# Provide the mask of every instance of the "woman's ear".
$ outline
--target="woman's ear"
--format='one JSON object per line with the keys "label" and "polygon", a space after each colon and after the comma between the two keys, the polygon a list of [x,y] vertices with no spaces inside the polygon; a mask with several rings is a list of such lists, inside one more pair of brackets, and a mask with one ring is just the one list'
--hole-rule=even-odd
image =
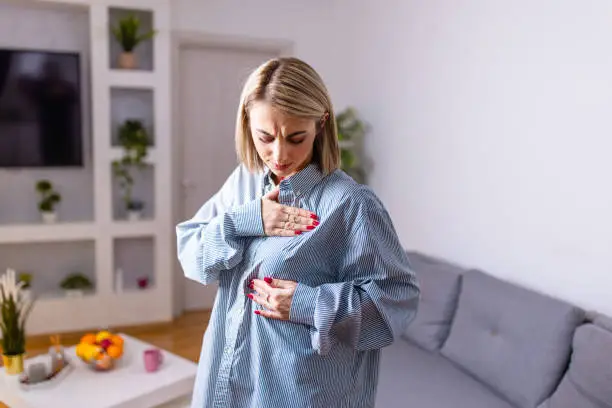
{"label": "woman's ear", "polygon": [[320,121],[320,129],[323,130],[326,123],[329,118],[329,113],[327,112],[325,112]]}

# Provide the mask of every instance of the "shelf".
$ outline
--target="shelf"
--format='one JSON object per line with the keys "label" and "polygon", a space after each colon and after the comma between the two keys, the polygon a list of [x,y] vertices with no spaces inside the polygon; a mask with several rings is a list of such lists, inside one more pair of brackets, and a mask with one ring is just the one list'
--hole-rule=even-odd
{"label": "shelf", "polygon": [[[59,222],[56,224],[42,224],[20,225],[0,226],[0,244],[21,244],[55,242],[64,242],[88,240],[92,240],[96,238],[97,234],[97,226],[93,223],[63,223]],[[123,221],[119,220],[113,222],[110,230],[113,237],[123,238],[136,237],[148,237],[156,234],[159,224],[154,220],[147,219],[138,221]]]}
{"label": "shelf", "polygon": [[157,82],[154,72],[142,71],[134,71],[111,69],[109,72],[109,87],[123,88],[154,89]]}
{"label": "shelf", "polygon": [[[122,293],[126,291],[133,293],[135,292],[153,288],[155,284],[154,262],[155,244],[155,239],[151,237],[139,238],[125,238],[115,239],[113,244],[115,257],[114,262],[114,287],[116,293]],[[141,283],[145,285],[143,288],[140,287]]]}
{"label": "shelf", "polygon": [[150,146],[154,146],[156,137],[155,132],[155,97],[153,89],[148,89],[135,87],[129,88],[112,86],[110,89],[110,115],[111,137],[110,142],[111,146],[120,146],[119,139],[119,133],[121,128],[128,120],[140,122],[147,133]]}
{"label": "shelf", "polygon": [[68,295],[63,291],[58,290],[52,291],[44,292],[36,296],[36,302],[44,301],[67,300],[67,301],[72,300],[77,300],[90,297],[97,296],[96,290],[86,291],[81,295],[77,296],[72,296]]}
{"label": "shelf", "polygon": [[[148,147],[147,152],[147,156],[145,160],[146,163],[153,164],[157,163],[157,151],[155,147]],[[110,161],[119,160],[123,157],[124,152],[122,147],[111,147],[111,153]]]}
{"label": "shelf", "polygon": [[114,221],[111,228],[111,235],[115,238],[128,238],[149,237],[155,235],[159,225],[153,220],[143,220],[139,221]]}
{"label": "shelf", "polygon": [[81,223],[65,223],[59,222],[55,224],[10,225],[4,226],[0,226],[0,244],[32,243],[47,242],[77,241],[94,239],[96,235],[96,231],[95,224],[91,222]]}

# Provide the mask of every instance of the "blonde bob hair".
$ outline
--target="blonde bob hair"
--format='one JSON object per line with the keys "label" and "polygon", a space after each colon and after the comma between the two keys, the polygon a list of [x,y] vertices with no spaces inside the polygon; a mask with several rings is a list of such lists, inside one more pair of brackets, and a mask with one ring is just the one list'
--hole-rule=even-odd
{"label": "blonde bob hair", "polygon": [[248,111],[254,102],[266,102],[289,115],[315,120],[318,132],[314,141],[312,161],[318,165],[323,174],[327,175],[339,167],[340,155],[338,143],[336,119],[328,92],[322,80],[315,70],[308,64],[296,58],[276,58],[266,62],[254,70],[248,78],[242,91],[237,116],[235,137],[236,149],[239,160],[251,171],[262,171],[265,165],[256,150],[252,137]]}

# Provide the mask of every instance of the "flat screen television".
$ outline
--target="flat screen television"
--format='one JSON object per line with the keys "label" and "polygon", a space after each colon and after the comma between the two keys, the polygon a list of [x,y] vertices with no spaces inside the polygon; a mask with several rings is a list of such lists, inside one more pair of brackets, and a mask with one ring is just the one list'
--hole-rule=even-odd
{"label": "flat screen television", "polygon": [[0,167],[62,167],[83,165],[80,60],[78,53],[7,49],[0,49]]}

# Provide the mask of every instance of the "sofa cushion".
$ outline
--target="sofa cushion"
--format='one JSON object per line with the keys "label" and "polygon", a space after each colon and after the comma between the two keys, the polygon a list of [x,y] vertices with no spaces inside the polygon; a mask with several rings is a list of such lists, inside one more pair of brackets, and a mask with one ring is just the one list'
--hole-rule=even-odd
{"label": "sofa cushion", "polygon": [[439,350],[448,335],[451,323],[459,294],[461,274],[464,270],[459,267],[423,254],[408,252],[410,262],[419,282],[421,290],[421,295],[418,310],[416,316],[407,328],[404,334],[405,338],[430,351]]}
{"label": "sofa cushion", "polygon": [[501,394],[518,407],[533,408],[550,396],[559,382],[569,359],[571,343],[574,330],[584,319],[584,312],[572,305],[501,280],[477,270],[470,270],[463,275],[461,294],[449,337],[440,352]]}
{"label": "sofa cushion", "polygon": [[430,408],[468,407],[473,408],[514,408],[510,404],[491,390],[464,372],[438,353],[432,353],[408,342],[400,341],[382,349],[377,393],[375,408],[405,408],[409,407]]}
{"label": "sofa cushion", "polygon": [[570,365],[558,388],[550,398],[540,408],[612,408],[612,332],[593,324],[586,324],[579,327],[574,334],[573,347]]}
{"label": "sofa cushion", "polygon": [[607,330],[611,332],[612,332],[612,317],[607,316],[602,314],[598,314],[595,318],[594,320],[594,324]]}

